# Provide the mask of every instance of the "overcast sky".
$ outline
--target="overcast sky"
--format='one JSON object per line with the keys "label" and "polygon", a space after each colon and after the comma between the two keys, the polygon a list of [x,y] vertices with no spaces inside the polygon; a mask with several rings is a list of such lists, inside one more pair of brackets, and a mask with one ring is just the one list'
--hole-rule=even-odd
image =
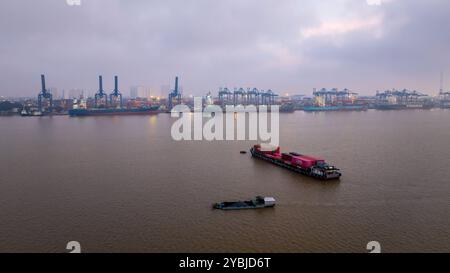
{"label": "overcast sky", "polygon": [[432,94],[438,92],[441,69],[445,71],[448,79],[446,87],[450,90],[450,0],[197,0],[82,0],[81,6],[69,6],[65,0],[0,0],[0,96],[34,96],[40,91],[40,73],[47,74],[47,86],[63,89],[82,88],[93,92],[97,90],[97,76],[103,74],[107,91],[113,90],[113,75],[119,75],[121,92],[129,94],[130,85],[147,85],[158,91],[162,85],[172,83],[174,76],[180,75],[185,94],[203,95],[209,90],[216,94],[219,87],[255,87],[266,90],[270,88],[279,93],[296,93],[311,94],[313,88],[347,88],[362,94],[373,94],[377,89],[400,88],[416,89]]}

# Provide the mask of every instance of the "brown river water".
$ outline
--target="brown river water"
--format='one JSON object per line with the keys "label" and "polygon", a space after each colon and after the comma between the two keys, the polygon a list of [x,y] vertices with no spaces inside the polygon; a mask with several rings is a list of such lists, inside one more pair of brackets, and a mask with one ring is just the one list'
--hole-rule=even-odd
{"label": "brown river water", "polygon": [[[240,150],[248,150],[255,142],[248,141],[220,142],[175,142],[170,135],[172,120],[169,115],[73,118],[62,116],[36,118],[0,117],[0,252],[66,252],[67,241],[81,242],[83,252],[367,252],[366,246],[369,241],[379,241],[383,252],[450,252],[450,110],[372,111],[364,112],[306,113],[280,114],[280,144],[283,151],[293,151],[320,156],[343,170],[341,182],[323,182],[314,180],[241,154]],[[273,196],[278,200],[275,209],[224,212],[212,210],[212,202],[249,199],[257,195]]]}

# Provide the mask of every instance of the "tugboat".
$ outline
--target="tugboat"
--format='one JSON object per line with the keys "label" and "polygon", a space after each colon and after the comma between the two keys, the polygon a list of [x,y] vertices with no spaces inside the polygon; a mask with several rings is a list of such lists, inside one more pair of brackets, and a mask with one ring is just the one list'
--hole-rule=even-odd
{"label": "tugboat", "polygon": [[29,111],[24,108],[21,112],[22,113],[20,113],[22,117],[39,117],[44,115],[41,111],[35,110],[31,110]]}
{"label": "tugboat", "polygon": [[213,207],[214,209],[227,210],[236,210],[251,209],[272,208],[275,206],[276,200],[272,197],[265,197],[257,196],[255,199],[248,201],[223,202],[214,204]]}
{"label": "tugboat", "polygon": [[326,163],[325,160],[309,156],[291,152],[292,153],[281,153],[280,147],[275,147],[268,145],[263,145],[267,147],[260,145],[255,145],[250,151],[253,157],[267,161],[271,163],[313,178],[324,180],[328,180],[339,179],[342,175],[339,169]]}

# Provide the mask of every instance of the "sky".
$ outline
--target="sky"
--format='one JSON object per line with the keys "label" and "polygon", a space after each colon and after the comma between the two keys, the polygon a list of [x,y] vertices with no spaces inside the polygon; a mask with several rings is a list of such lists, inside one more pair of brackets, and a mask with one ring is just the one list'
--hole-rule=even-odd
{"label": "sky", "polygon": [[81,0],[81,5],[68,5],[67,0],[0,0],[0,96],[35,96],[40,90],[40,73],[47,76],[47,86],[62,89],[81,88],[92,94],[98,89],[97,82],[98,75],[103,75],[105,90],[113,90],[113,75],[120,77],[120,90],[127,95],[131,85],[149,86],[157,93],[163,85],[172,84],[175,76],[179,76],[185,94],[203,95],[210,91],[216,95],[220,87],[248,87],[266,90],[271,89],[280,94],[311,94],[314,88],[346,88],[364,95],[370,95],[379,90],[408,88],[434,95],[439,91],[441,70],[448,79],[445,89],[450,89],[450,0],[218,0]]}

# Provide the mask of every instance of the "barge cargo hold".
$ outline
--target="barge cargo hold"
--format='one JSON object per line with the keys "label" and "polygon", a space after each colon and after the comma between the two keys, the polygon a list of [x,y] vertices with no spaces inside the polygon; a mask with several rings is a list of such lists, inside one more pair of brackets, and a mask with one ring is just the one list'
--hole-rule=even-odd
{"label": "barge cargo hold", "polygon": [[253,157],[267,161],[271,163],[310,177],[323,180],[330,180],[339,179],[342,175],[339,169],[333,166],[328,165],[325,160],[296,153],[281,153],[280,147],[263,147],[260,145],[255,145],[250,151]]}
{"label": "barge cargo hold", "polygon": [[254,199],[249,201],[223,202],[212,205],[214,209],[227,210],[234,210],[255,209],[268,208],[272,208],[275,206],[276,200],[272,197],[265,197],[258,196]]}

